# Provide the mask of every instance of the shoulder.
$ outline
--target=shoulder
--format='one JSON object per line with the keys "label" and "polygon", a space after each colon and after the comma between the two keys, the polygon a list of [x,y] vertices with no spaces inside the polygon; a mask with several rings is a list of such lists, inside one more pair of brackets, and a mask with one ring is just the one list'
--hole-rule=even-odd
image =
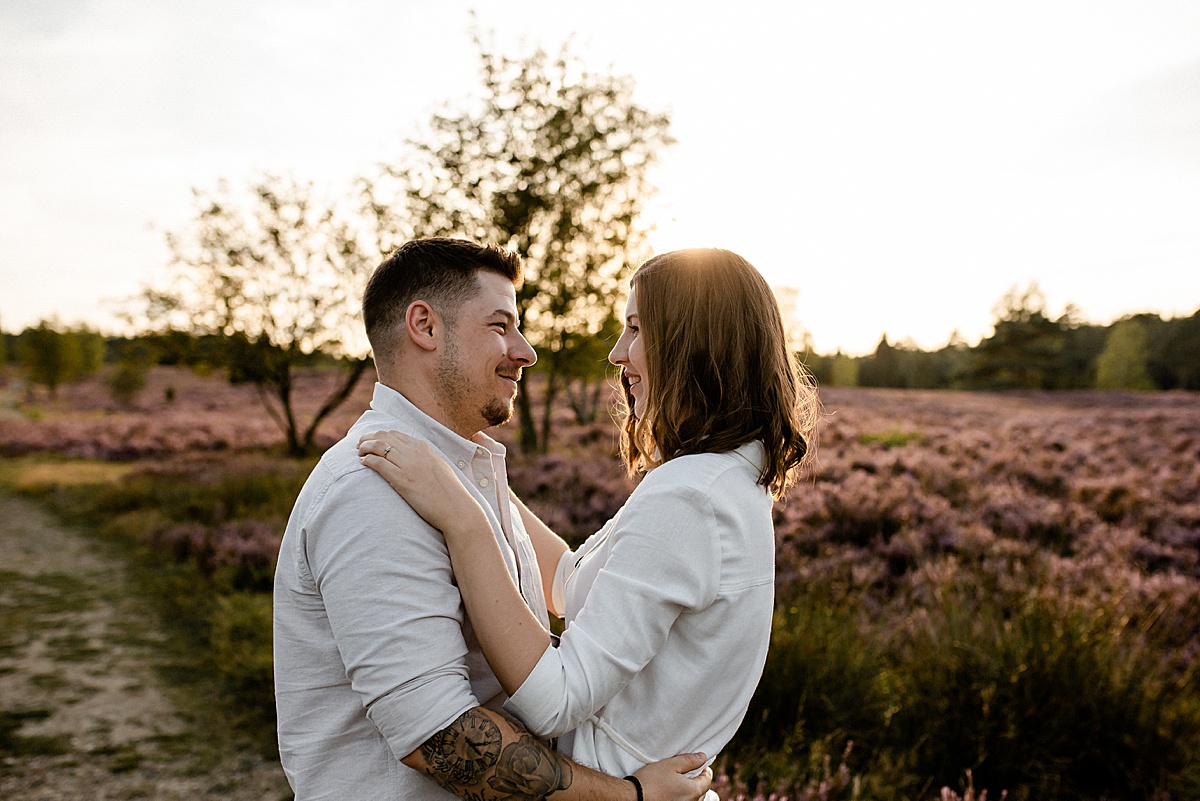
{"label": "shoulder", "polygon": [[690,490],[707,496],[735,491],[744,491],[756,485],[762,465],[763,447],[755,440],[729,452],[689,454],[668,461],[649,472],[639,486],[648,490],[672,488],[685,493]]}
{"label": "shoulder", "polygon": [[431,529],[399,494],[395,492],[379,474],[362,464],[358,456],[357,441],[362,432],[376,429],[378,425],[361,428],[356,425],[345,437],[330,448],[321,458],[304,490],[308,497],[310,528],[339,530],[373,528],[385,521],[390,524],[403,523],[398,530],[405,531]]}

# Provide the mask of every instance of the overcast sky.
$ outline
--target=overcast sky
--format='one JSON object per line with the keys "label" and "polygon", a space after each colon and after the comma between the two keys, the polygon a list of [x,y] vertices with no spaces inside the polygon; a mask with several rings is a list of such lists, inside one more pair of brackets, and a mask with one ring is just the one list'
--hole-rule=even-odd
{"label": "overcast sky", "polygon": [[641,104],[671,113],[675,145],[656,174],[655,249],[715,245],[743,253],[776,285],[795,288],[796,313],[821,351],[870,352],[881,335],[937,348],[956,330],[971,343],[989,332],[994,303],[1012,286],[1038,282],[1054,315],[1073,302],[1088,320],[1105,323],[1131,312],[1188,315],[1200,308],[1200,2],[952,2],[506,3],[237,0],[2,0],[0,18],[0,327],[11,332],[47,317],[114,328],[108,300],[128,296],[161,272],[167,258],[162,234],[187,222],[192,189],[273,169],[334,186],[401,151],[402,142],[443,103],[469,98],[479,83],[469,9],[508,54],[572,45],[591,67],[634,76]]}

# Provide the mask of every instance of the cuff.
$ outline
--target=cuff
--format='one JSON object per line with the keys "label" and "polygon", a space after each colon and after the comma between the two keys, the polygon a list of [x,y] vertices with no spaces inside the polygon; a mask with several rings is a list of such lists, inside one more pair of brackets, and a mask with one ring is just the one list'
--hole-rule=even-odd
{"label": "cuff", "polygon": [[530,673],[504,705],[504,710],[519,719],[532,731],[542,737],[557,736],[562,733],[552,730],[560,711],[561,689],[563,685],[564,668],[558,649],[551,645],[544,652]]}
{"label": "cuff", "polygon": [[573,571],[576,556],[573,551],[567,550],[561,556],[556,569],[551,588],[551,602],[561,617],[565,617],[565,583]]}

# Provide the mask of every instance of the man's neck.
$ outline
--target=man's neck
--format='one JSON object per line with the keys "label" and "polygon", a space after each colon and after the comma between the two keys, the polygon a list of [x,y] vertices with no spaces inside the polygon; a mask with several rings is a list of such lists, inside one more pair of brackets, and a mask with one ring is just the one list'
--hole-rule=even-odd
{"label": "man's neck", "polygon": [[474,441],[479,433],[478,429],[465,430],[451,419],[440,402],[438,396],[422,383],[410,381],[406,382],[389,380],[380,375],[378,382],[401,395],[416,408],[435,421],[464,439]]}

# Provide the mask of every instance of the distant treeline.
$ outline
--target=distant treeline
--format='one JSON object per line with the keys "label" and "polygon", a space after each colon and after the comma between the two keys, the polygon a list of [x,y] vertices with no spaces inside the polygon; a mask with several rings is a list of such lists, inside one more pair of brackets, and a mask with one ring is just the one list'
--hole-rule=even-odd
{"label": "distant treeline", "polygon": [[1200,310],[1190,317],[1165,319],[1153,314],[1137,314],[1105,326],[1075,322],[1071,313],[1050,320],[1041,310],[1010,309],[996,322],[994,333],[972,347],[955,339],[940,349],[929,351],[910,346],[891,344],[885,334],[872,355],[861,356],[805,354],[802,359],[821,385],[935,389],[1071,389],[1200,390]]}
{"label": "distant treeline", "polygon": [[[146,371],[154,365],[183,366],[200,371],[225,369],[234,383],[262,381],[282,352],[263,339],[251,340],[243,335],[196,335],[178,330],[127,337],[105,336],[86,327],[69,328],[42,322],[17,334],[0,332],[0,363],[18,365],[29,383],[46,387],[53,398],[60,386],[98,372],[106,364],[116,365],[108,375],[108,383],[115,397],[125,401],[132,400],[144,385]],[[344,360],[318,351],[312,353],[288,352],[287,358],[293,367],[340,367]]]}
{"label": "distant treeline", "polygon": [[[1200,390],[1200,310],[1189,317],[1165,319],[1153,314],[1133,315],[1106,326],[1076,322],[1070,312],[1052,320],[1038,308],[1031,310],[1018,303],[1003,311],[992,334],[973,347],[955,338],[938,350],[927,351],[905,344],[891,344],[885,334],[872,354],[864,356],[801,354],[802,360],[821,385],[927,389],[1071,389]],[[259,381],[278,349],[263,341],[250,341],[244,335],[194,335],[180,330],[129,337],[104,336],[87,328],[62,328],[45,322],[16,334],[0,333],[0,362],[19,365],[30,383],[46,386],[53,395],[60,385],[98,371],[105,364],[117,365],[108,377],[114,395],[128,399],[140,391],[145,371],[152,365],[184,366],[200,370],[225,368],[233,381]],[[316,352],[288,355],[293,367],[340,367],[344,360]]]}

